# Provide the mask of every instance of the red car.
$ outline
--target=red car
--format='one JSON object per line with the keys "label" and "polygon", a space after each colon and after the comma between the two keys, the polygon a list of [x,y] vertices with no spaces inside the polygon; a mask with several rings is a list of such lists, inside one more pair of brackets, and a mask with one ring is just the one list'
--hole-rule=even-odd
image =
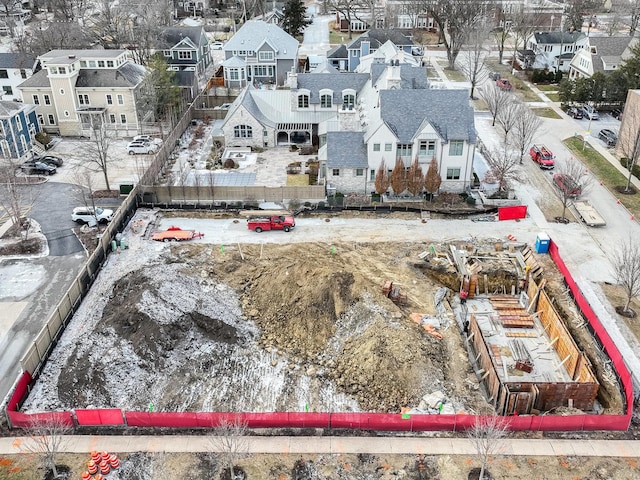
{"label": "red car", "polygon": [[251,218],[247,220],[248,228],[258,233],[270,230],[283,230],[284,232],[288,232],[295,227],[295,220],[293,216],[275,216],[256,218]]}
{"label": "red car", "polygon": [[500,89],[510,91],[512,90],[513,86],[508,79],[504,78],[498,78],[500,79],[496,80],[496,84]]}
{"label": "red car", "polygon": [[558,189],[559,188],[564,195],[571,198],[575,198],[581,195],[582,191],[581,186],[576,183],[571,177],[565,174],[555,174],[553,178],[554,183]]}

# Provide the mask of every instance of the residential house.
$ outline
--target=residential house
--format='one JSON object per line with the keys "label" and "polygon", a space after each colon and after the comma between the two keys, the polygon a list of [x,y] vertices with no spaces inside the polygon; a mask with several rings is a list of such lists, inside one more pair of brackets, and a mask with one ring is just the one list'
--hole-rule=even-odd
{"label": "residential house", "polygon": [[298,41],[275,24],[252,20],[245,23],[231,39],[224,46],[225,59],[222,64],[224,72],[224,78],[225,86],[232,88],[242,88],[251,83],[258,85],[266,84],[283,85],[286,80],[288,72],[297,65]]}
{"label": "residential house", "polygon": [[144,80],[146,72],[145,68],[132,62],[127,50],[53,50],[37,58],[43,68],[21,83],[18,87],[24,99],[37,106],[37,118],[43,130],[63,136],[90,136],[92,127],[96,120],[105,124],[107,128],[122,136],[131,136],[138,133],[140,122],[148,112],[140,112],[137,102]]}
{"label": "residential house", "polygon": [[576,54],[569,64],[569,78],[573,80],[584,77],[590,77],[596,72],[607,73],[618,69],[631,54],[630,49],[637,41],[637,37],[625,36],[615,36],[587,37],[587,43]]}
{"label": "residential house", "polygon": [[202,25],[193,27],[170,27],[163,30],[159,39],[158,50],[161,50],[170,70],[175,72],[175,78],[178,84],[183,90],[185,99],[189,101],[196,97],[205,85],[207,79],[205,73],[207,69],[212,63],[209,41]]}
{"label": "residential house", "polygon": [[339,192],[371,193],[374,189],[376,172],[383,159],[390,171],[399,157],[408,169],[416,156],[425,174],[432,159],[436,159],[442,178],[442,190],[461,191],[469,187],[472,177],[472,163],[476,140],[473,110],[469,104],[468,91],[430,89],[425,69],[417,66],[381,60],[369,64],[369,70],[361,73],[289,73],[288,90],[264,90],[248,86],[235,101],[222,125],[226,146],[272,147],[276,145],[311,144],[319,146],[320,179]]}
{"label": "residential house", "polygon": [[567,72],[569,69],[569,65],[577,51],[585,47],[588,42],[587,36],[581,32],[536,32],[529,37],[526,42],[526,49],[518,52],[518,58],[522,66],[526,68],[542,69]]}
{"label": "residential house", "polygon": [[333,47],[327,52],[326,56],[328,63],[339,71],[344,72],[348,71],[349,63],[348,62],[349,56],[346,45],[342,44]]}
{"label": "residential house", "polygon": [[35,136],[40,130],[36,113],[36,106],[34,105],[11,101],[0,101],[0,153],[3,158],[19,159],[30,153]]}
{"label": "residential house", "polygon": [[2,95],[0,99],[5,100],[15,100],[24,101],[19,90],[17,90],[17,86],[32,75],[34,70],[36,57],[34,55],[15,53],[0,53],[0,86],[2,89]]}
{"label": "residential house", "polygon": [[347,67],[348,71],[355,71],[359,64],[361,57],[369,55],[373,53],[384,44],[389,41],[393,43],[399,49],[404,51],[409,54],[415,53],[417,55],[421,55],[422,51],[420,46],[415,44],[410,35],[397,29],[373,29],[364,33],[355,39],[346,46],[347,54]]}
{"label": "residential house", "polygon": [[193,16],[203,16],[205,12],[209,10],[210,4],[209,0],[174,0],[174,4],[175,18],[183,18]]}
{"label": "residential house", "polygon": [[284,18],[284,12],[280,9],[275,7],[275,4],[271,10],[252,18],[252,20],[258,20],[266,22],[264,23],[269,23],[281,26]]}

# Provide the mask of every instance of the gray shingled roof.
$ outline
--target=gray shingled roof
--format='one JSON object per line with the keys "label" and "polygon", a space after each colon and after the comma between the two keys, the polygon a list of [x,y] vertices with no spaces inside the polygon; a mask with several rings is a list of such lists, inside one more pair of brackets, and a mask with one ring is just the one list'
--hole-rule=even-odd
{"label": "gray shingled roof", "polygon": [[298,74],[297,79],[298,89],[308,89],[310,92],[310,104],[320,104],[319,92],[323,89],[329,89],[333,91],[333,99],[334,103],[342,103],[342,91],[346,89],[353,89],[358,93],[369,79],[369,74],[361,74],[351,73],[347,74],[341,73],[309,73],[305,74]]}
{"label": "gray shingled roof", "polygon": [[184,37],[188,37],[196,46],[200,45],[203,28],[200,26],[195,26],[191,27],[170,27],[164,29],[159,37],[159,48],[166,49],[174,46],[180,42]]}
{"label": "gray shingled roof", "polygon": [[[415,67],[408,64],[400,64],[401,88],[404,89],[429,89],[429,84],[425,68]],[[371,74],[372,84],[376,83],[378,79],[389,66],[387,63],[371,63]]]}
{"label": "gray shingled roof", "polygon": [[475,144],[474,112],[469,103],[468,90],[385,90],[380,92],[381,118],[397,136],[400,143],[411,143],[414,135],[426,120],[432,125],[445,141],[454,140],[465,140]]}
{"label": "gray shingled roof", "polygon": [[363,132],[332,131],[327,133],[327,168],[368,168],[367,149],[364,141]]}
{"label": "gray shingled roof", "polygon": [[17,68],[32,69],[34,65],[36,57],[32,55],[17,53],[0,53],[0,68],[6,69],[11,68]]}
{"label": "gray shingled roof", "polygon": [[0,117],[12,117],[23,108],[24,104],[19,102],[9,101],[0,101]]}
{"label": "gray shingled roof", "polygon": [[76,82],[76,86],[81,88],[90,87],[134,87],[142,81],[146,72],[145,68],[132,62],[126,62],[117,69],[81,69]]}
{"label": "gray shingled roof", "polygon": [[261,21],[252,20],[245,23],[229,41],[224,46],[224,51],[256,51],[267,39],[276,50],[276,59],[293,59],[297,57],[298,41],[278,26]]}
{"label": "gray shingled roof", "polygon": [[[80,50],[52,50],[44,54],[39,56],[39,58],[49,61],[53,59],[62,59],[66,61],[70,55],[77,57],[74,59],[95,58],[104,58],[106,59],[115,58],[122,54],[125,50],[100,50],[82,49]],[[55,61],[51,62],[55,64]]]}
{"label": "gray shingled roof", "polygon": [[593,72],[604,72],[604,67],[602,58],[606,58],[608,63],[613,63],[620,62],[623,53],[633,38],[634,37],[626,36],[608,37],[609,36],[598,37],[589,37],[589,47],[595,47],[596,53],[592,55]]}
{"label": "gray shingled roof", "polygon": [[347,49],[359,49],[361,44],[362,40],[370,40],[371,50],[375,50],[385,43],[389,40],[397,46],[415,45],[411,37],[399,30],[395,29],[371,29],[352,41],[347,45]]}
{"label": "gray shingled roof", "polygon": [[35,73],[30,77],[20,84],[19,83],[18,88],[27,87],[50,87],[50,83],[47,77],[47,70],[41,70]]}
{"label": "gray shingled roof", "polygon": [[537,44],[571,44],[575,42],[581,38],[585,37],[585,34],[581,32],[537,32],[533,34]]}
{"label": "gray shingled roof", "polygon": [[346,46],[342,44],[335,47],[334,47],[328,51],[326,55],[328,59],[346,59],[348,58],[348,54]]}

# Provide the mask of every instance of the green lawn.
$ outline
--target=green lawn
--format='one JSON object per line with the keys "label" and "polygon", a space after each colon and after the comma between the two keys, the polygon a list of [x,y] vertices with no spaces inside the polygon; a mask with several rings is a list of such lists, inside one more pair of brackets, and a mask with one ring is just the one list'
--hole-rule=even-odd
{"label": "green lawn", "polygon": [[[615,193],[615,188],[621,186],[625,186],[627,182],[627,178],[619,171],[606,159],[598,152],[592,148],[587,143],[583,151],[583,138],[579,136],[575,136],[564,140],[563,142],[571,151],[576,157],[580,159],[607,188]],[[618,195],[617,197],[624,206],[637,218],[640,213],[640,194],[634,195]]]}
{"label": "green lawn", "polygon": [[457,70],[451,70],[447,67],[449,65],[447,61],[442,61],[438,60],[439,65],[443,68],[445,74],[449,81],[458,82],[468,81],[466,77],[461,71]]}
{"label": "green lawn", "polygon": [[553,91],[557,91],[558,89],[558,85],[556,84],[548,84],[550,85],[544,84],[536,84],[536,87],[540,90],[544,92]]}
{"label": "green lawn", "polygon": [[560,98],[558,93],[546,93],[546,96],[553,102],[560,102]]}
{"label": "green lawn", "polygon": [[330,30],[329,41],[330,45],[334,46],[335,45],[346,44],[350,42],[349,37],[347,32],[341,33],[343,32],[339,32],[332,30]]}
{"label": "green lawn", "polygon": [[537,116],[542,117],[554,119],[560,119],[562,118],[556,111],[551,108],[547,107],[543,107],[545,108],[532,108],[532,110]]}

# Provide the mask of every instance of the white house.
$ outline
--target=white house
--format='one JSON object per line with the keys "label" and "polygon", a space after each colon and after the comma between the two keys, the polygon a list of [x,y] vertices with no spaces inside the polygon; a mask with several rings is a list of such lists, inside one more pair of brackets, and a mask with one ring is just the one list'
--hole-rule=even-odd
{"label": "white house", "polygon": [[578,51],[570,63],[569,78],[572,80],[583,77],[590,77],[596,72],[600,72],[607,73],[618,69],[630,55],[630,49],[638,41],[637,37],[626,36],[617,36],[587,37],[588,42],[583,48]]}
{"label": "white house", "polygon": [[[565,72],[569,71],[569,65],[574,56],[577,52],[588,44],[588,38],[583,32],[536,32],[527,39],[526,46],[526,51],[531,53],[533,57],[531,64],[525,66],[537,69],[546,69],[555,71],[559,70]],[[519,51],[519,59],[521,64],[527,60],[522,59]]]}
{"label": "white house", "polygon": [[16,53],[0,53],[0,87],[2,90],[0,100],[24,100],[20,92],[16,87],[33,74],[36,58],[32,55]]}
{"label": "white house", "polygon": [[375,175],[383,159],[390,171],[399,157],[408,168],[416,157],[425,173],[432,159],[436,159],[442,178],[441,190],[462,191],[470,185],[476,138],[473,113],[466,90],[430,90],[424,68],[380,59],[369,64],[369,72],[346,74],[330,73],[289,74],[289,90],[263,90],[248,86],[235,101],[223,123],[222,128],[227,146],[270,147],[274,145],[311,144],[318,146],[319,177],[340,192],[371,193],[374,189]]}

